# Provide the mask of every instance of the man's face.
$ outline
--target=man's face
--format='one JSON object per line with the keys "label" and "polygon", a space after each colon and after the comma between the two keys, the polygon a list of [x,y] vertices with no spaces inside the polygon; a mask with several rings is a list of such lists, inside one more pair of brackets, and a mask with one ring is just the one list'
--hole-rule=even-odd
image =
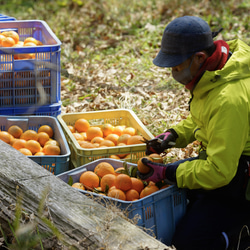
{"label": "man's face", "polygon": [[185,85],[189,83],[196,75],[198,72],[200,68],[202,63],[206,60],[207,56],[205,53],[201,52],[197,52],[189,58],[182,63],[176,66],[171,68],[173,77],[179,82]]}

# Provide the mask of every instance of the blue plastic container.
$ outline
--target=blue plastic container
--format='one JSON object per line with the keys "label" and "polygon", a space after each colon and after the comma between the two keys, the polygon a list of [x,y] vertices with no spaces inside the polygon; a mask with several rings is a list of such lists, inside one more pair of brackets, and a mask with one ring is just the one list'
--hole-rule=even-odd
{"label": "blue plastic container", "polygon": [[[145,231],[165,244],[170,246],[176,225],[186,212],[186,193],[184,189],[179,189],[174,185],[158,191],[144,198],[134,201],[124,201],[93,193],[78,189],[82,193],[86,195],[93,195],[96,199],[98,196],[104,205],[111,204],[107,202],[110,201],[114,205],[115,205],[128,214],[128,218],[132,219],[136,216],[140,216],[137,225],[150,230]],[[68,171],[56,176],[68,184],[71,177],[74,182],[78,182],[82,173],[88,170],[93,171],[96,165],[103,161],[108,162],[116,169],[123,166],[124,162],[119,160],[103,158],[84,165],[73,170]],[[127,166],[136,166],[136,164],[127,162]]]}
{"label": "blue plastic container", "polygon": [[14,21],[17,20],[13,17],[11,17],[1,14],[0,14],[0,22],[9,21]]}
{"label": "blue plastic container", "polygon": [[56,118],[57,116],[61,114],[61,104],[62,106],[61,100],[60,102],[50,105],[45,105],[39,106],[41,105],[35,105],[23,107],[17,107],[11,108],[13,107],[7,108],[0,108],[0,115],[4,115],[17,116],[24,115],[29,116],[33,115],[44,116],[52,116]]}
{"label": "blue plastic container", "polygon": [[0,31],[13,30],[17,31],[19,35],[20,41],[24,41],[28,37],[33,37],[42,42],[44,44],[40,46],[20,47],[0,47],[0,114],[1,112],[1,108],[11,108],[24,107],[43,104],[44,105],[49,105],[59,103],[61,91],[60,76],[60,47],[61,43],[46,23],[47,22],[36,20],[24,20],[22,21],[10,21],[0,22]]}
{"label": "blue plastic container", "polygon": [[13,125],[17,125],[21,127],[24,131],[28,129],[32,129],[33,130],[38,131],[39,127],[43,125],[49,125],[53,128],[54,134],[53,138],[59,142],[61,151],[61,154],[56,156],[51,156],[47,155],[43,156],[27,156],[31,159],[52,173],[56,175],[64,172],[69,170],[70,158],[70,150],[67,142],[63,132],[56,118],[48,116],[0,116],[0,129],[3,131],[7,131],[9,127]]}

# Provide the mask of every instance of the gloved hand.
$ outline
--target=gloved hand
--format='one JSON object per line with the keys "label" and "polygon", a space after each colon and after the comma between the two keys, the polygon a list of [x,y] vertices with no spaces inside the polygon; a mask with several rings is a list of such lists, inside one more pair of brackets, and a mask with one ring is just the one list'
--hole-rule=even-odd
{"label": "gloved hand", "polygon": [[149,173],[145,174],[143,174],[138,171],[137,174],[138,176],[141,180],[157,182],[164,180],[166,180],[167,183],[172,184],[176,183],[175,173],[177,168],[179,164],[175,164],[173,163],[169,164],[165,164],[157,163],[151,161],[146,158],[144,158],[141,160],[143,164],[149,167],[150,169]]}
{"label": "gloved hand", "polygon": [[157,153],[159,154],[163,152],[166,149],[173,147],[175,144],[175,142],[178,137],[177,133],[172,129],[170,129],[165,132],[155,137],[163,141],[160,142],[156,140],[154,142],[150,143],[147,144],[146,155],[149,155],[153,153]]}
{"label": "gloved hand", "polygon": [[138,171],[137,172],[138,177],[143,180],[148,181],[158,182],[164,179],[167,183],[171,184],[175,184],[176,182],[176,171],[179,165],[187,161],[191,161],[199,159],[198,157],[191,157],[189,158],[177,161],[173,163],[166,164],[156,163],[151,161],[146,158],[144,158],[141,160],[143,164],[149,167],[150,169],[149,173],[145,174],[143,174]]}

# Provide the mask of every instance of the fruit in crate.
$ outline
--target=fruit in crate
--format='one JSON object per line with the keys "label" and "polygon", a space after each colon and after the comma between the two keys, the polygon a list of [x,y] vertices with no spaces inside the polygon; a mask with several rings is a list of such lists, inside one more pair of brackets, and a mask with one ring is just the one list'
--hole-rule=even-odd
{"label": "fruit in crate", "polygon": [[[142,135],[139,135],[137,129],[131,126],[119,125],[113,125],[110,123],[106,123],[99,125],[91,125],[89,121],[83,118],[79,118],[72,124],[66,124],[70,132],[76,140],[81,148],[86,149],[97,149],[111,147],[117,147],[115,146],[123,147],[127,145],[144,144]],[[110,155],[111,158],[118,159],[126,159],[128,160],[132,157],[125,158],[129,153],[122,153],[115,155]]]}
{"label": "fruit in crate", "polygon": [[138,170],[135,166],[128,167],[125,162],[123,167],[117,168],[110,163],[105,161],[103,161],[94,165],[93,171],[89,170],[83,172],[77,182],[71,183],[72,187],[82,184],[86,190],[106,196],[126,201],[135,201],[145,197],[168,186],[163,182],[159,183],[147,182],[143,181],[136,176],[132,176],[133,169]]}
{"label": "fruit in crate", "polygon": [[[23,40],[25,41],[21,41],[19,35],[16,31],[10,30],[12,31],[4,31],[1,33],[0,34],[0,46],[3,47],[10,47],[21,48],[30,46],[34,47],[38,46],[42,46],[43,44],[41,41],[33,37],[28,37]],[[35,57],[35,53],[22,53],[18,54],[14,54],[14,58],[15,60],[30,59],[34,59]]]}
{"label": "fruit in crate", "polygon": [[38,128],[38,131],[32,129],[28,129],[24,131],[22,128],[17,125],[11,125],[7,131],[0,131],[0,139],[25,155],[32,156],[32,155],[36,156],[57,155],[61,155],[61,150],[59,142],[53,139],[54,132],[52,127],[48,125],[43,125]]}

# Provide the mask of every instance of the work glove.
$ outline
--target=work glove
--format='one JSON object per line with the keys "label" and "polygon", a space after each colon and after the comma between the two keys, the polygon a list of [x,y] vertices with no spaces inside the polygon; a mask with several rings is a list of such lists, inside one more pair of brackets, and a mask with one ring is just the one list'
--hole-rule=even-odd
{"label": "work glove", "polygon": [[137,175],[141,180],[148,181],[152,181],[156,183],[163,180],[168,183],[171,184],[176,184],[176,171],[179,165],[184,162],[187,161],[192,161],[198,159],[198,157],[193,157],[181,160],[180,160],[173,163],[165,164],[158,163],[154,162],[151,161],[146,158],[142,158],[142,163],[150,168],[150,170],[147,174],[143,174],[138,171],[137,170]]}
{"label": "work glove", "polygon": [[163,152],[165,151],[163,150],[173,147],[175,144],[176,140],[178,137],[177,133],[172,129],[170,129],[165,132],[155,137],[155,139],[159,139],[157,140],[150,140],[152,141],[147,144],[146,153],[146,155],[151,155],[149,154],[155,153],[159,154]]}

